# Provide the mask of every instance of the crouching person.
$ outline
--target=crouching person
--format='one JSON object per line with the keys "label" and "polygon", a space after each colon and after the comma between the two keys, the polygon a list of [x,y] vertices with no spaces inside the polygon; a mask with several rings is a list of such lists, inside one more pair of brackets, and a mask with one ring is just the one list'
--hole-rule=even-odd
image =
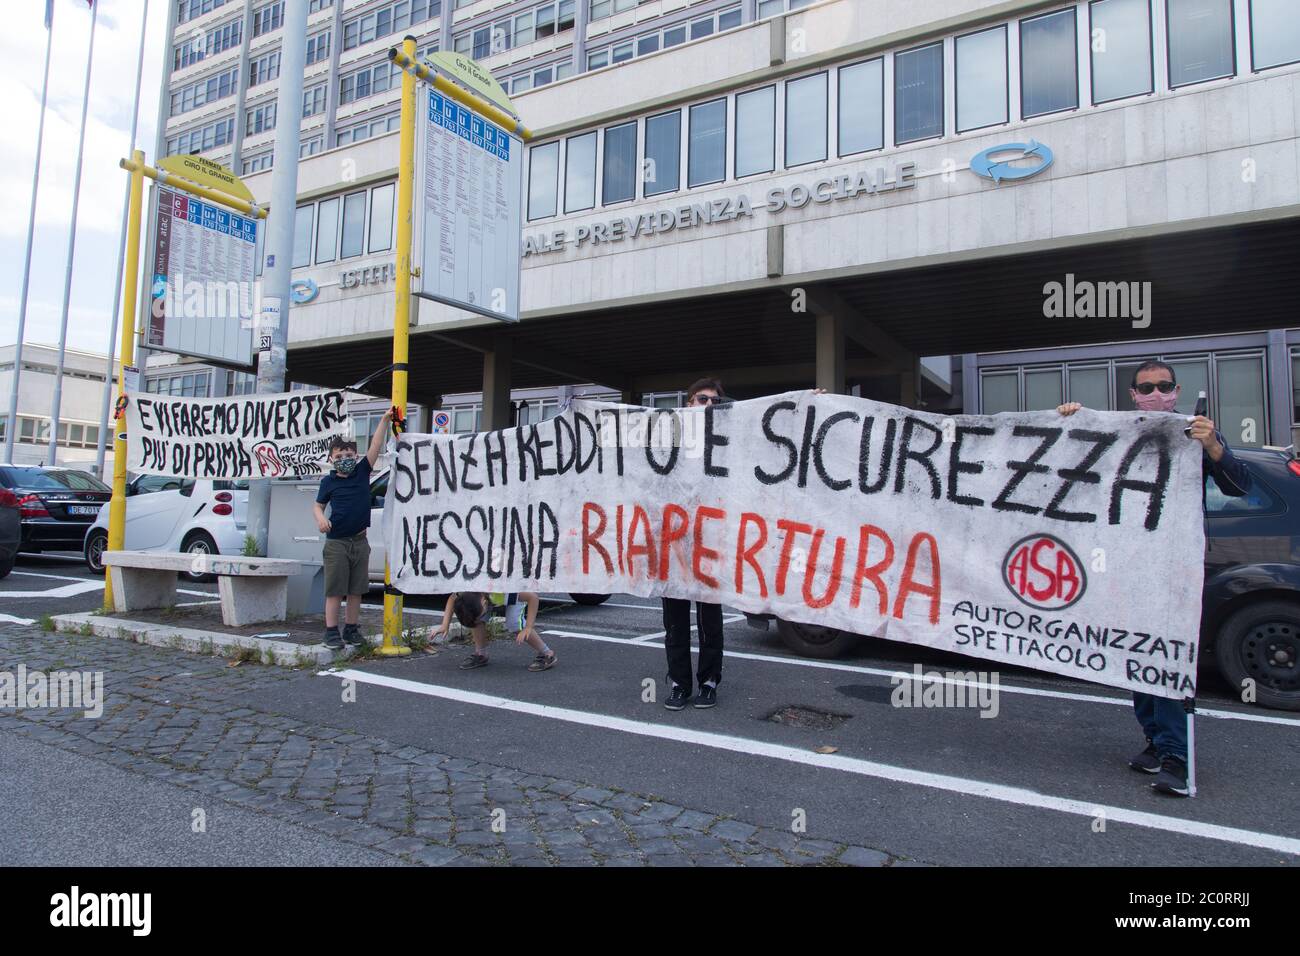
{"label": "crouching person", "polygon": [[472,633],[474,652],[459,664],[461,669],[472,669],[484,666],[490,662],[486,654],[489,638],[487,626],[497,603],[504,605],[505,626],[508,633],[514,634],[516,643],[526,643],[536,651],[536,657],[528,666],[529,671],[537,672],[549,669],[557,663],[557,656],[536,633],[535,622],[540,602],[537,593],[527,592],[506,594],[479,592],[462,592],[450,594],[445,607],[442,622],[434,637],[435,642],[441,642],[448,633],[453,616]]}
{"label": "crouching person", "polygon": [[[325,578],[325,645],[334,651],[363,643],[358,627],[361,599],[369,588],[368,570],[370,551],[367,536],[371,512],[370,478],[373,468],[382,452],[391,420],[391,409],[377,427],[364,457],[358,457],[356,442],[335,438],[328,449],[332,471],[322,479],[314,507],[317,526],[326,537],[322,553]],[[340,635],[338,611],[346,598],[345,625]],[[331,506],[329,518],[325,513],[325,505]]]}

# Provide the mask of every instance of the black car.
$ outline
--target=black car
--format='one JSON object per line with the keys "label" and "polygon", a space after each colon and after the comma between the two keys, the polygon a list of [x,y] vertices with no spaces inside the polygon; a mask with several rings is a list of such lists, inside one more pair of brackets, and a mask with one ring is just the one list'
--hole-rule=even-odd
{"label": "black car", "polygon": [[[1226,681],[1246,699],[1271,708],[1300,711],[1300,461],[1278,450],[1232,449],[1251,471],[1254,487],[1249,495],[1233,499],[1221,494],[1212,480],[1207,480],[1205,504],[1206,550],[1202,605],[1201,662],[1217,666]],[[839,629],[777,619],[777,631],[788,648],[805,657],[836,658],[858,642],[860,636]],[[747,615],[752,625],[766,627],[771,615]]]}
{"label": "black car", "polygon": [[12,571],[21,540],[21,519],[17,496],[7,489],[0,488],[0,579],[5,578]]}
{"label": "black car", "polygon": [[58,467],[2,465],[0,469],[0,489],[5,489],[16,496],[21,524],[20,550],[26,552],[81,550],[87,531],[94,522],[103,504],[111,500],[111,488],[88,472]]}

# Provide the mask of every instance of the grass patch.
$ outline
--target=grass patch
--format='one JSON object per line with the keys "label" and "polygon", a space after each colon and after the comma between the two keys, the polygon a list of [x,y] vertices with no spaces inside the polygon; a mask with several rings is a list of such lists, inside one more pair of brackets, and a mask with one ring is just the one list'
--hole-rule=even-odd
{"label": "grass patch", "polygon": [[55,632],[57,628],[52,615],[45,613],[40,616],[38,623],[41,630],[45,632]]}

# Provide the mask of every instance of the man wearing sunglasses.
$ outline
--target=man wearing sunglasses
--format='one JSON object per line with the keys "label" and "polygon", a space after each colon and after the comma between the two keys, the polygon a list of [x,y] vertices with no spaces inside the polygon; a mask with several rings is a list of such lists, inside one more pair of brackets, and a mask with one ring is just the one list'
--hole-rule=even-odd
{"label": "man wearing sunglasses", "polygon": [[[1134,710],[1147,738],[1147,747],[1128,761],[1134,771],[1157,775],[1151,786],[1157,791],[1172,796],[1187,796],[1187,723],[1182,701],[1134,692]],[[1220,491],[1226,496],[1239,497],[1248,493],[1251,486],[1250,471],[1232,453],[1211,419],[1198,415],[1191,417],[1187,435],[1203,445],[1203,473],[1212,477]],[[1131,383],[1130,394],[1140,412],[1174,412],[1181,390],[1172,367],[1157,360],[1149,360],[1138,366]],[[1072,415],[1082,407],[1080,403],[1072,402],[1057,407],[1060,415]]]}
{"label": "man wearing sunglasses", "polygon": [[[670,694],[663,706],[670,710],[679,712],[691,701],[692,667],[690,649],[691,633],[691,601],[684,599],[662,598]],[[700,645],[697,673],[699,692],[694,701],[694,706],[701,709],[714,707],[717,701],[716,689],[721,677],[723,650],[723,626],[721,605],[696,602],[696,616]],[[687,393],[686,407],[703,409],[726,401],[721,383],[715,379],[706,378],[693,383]]]}

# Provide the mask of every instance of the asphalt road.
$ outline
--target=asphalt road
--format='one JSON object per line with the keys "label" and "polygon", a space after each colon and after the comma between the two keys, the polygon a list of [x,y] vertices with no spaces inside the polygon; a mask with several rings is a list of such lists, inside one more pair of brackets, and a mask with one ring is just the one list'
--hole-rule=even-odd
{"label": "asphalt road", "polygon": [[[468,672],[456,668],[463,650],[362,663],[340,674],[296,674],[287,681],[249,690],[245,706],[458,757],[640,793],[783,831],[805,819],[808,838],[879,848],[898,857],[940,864],[1294,865],[1300,861],[1300,715],[1265,710],[1235,701],[1211,675],[1204,675],[1196,728],[1200,795],[1188,801],[1161,797],[1124,763],[1143,743],[1125,694],[1049,675],[1002,669],[997,717],[985,719],[974,709],[893,707],[891,675],[920,663],[928,670],[984,671],[985,663],[899,644],[866,640],[849,656],[829,663],[792,657],[777,638],[728,615],[725,671],[717,708],[669,713],[661,707],[665,669],[658,602],[623,594],[594,609],[554,600],[545,607],[538,626],[561,660],[555,670],[527,673],[530,651],[504,642],[493,645],[491,666]],[[24,556],[14,574],[0,584],[0,620],[39,620],[41,614],[94,609],[103,595],[96,581],[71,559]],[[826,729],[777,723],[770,716],[790,706],[829,716]],[[188,600],[214,600],[211,585],[186,585]],[[356,701],[345,703],[339,688],[345,678],[354,682]],[[414,600],[407,606],[432,612],[435,602]]]}

